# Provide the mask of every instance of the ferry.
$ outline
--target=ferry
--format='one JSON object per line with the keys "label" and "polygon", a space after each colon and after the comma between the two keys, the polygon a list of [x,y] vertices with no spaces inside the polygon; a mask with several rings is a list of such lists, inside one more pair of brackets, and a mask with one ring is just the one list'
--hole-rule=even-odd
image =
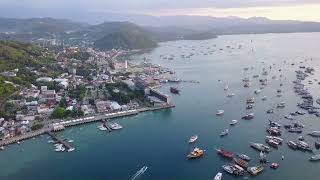
{"label": "ferry", "polygon": [[190,138],[188,142],[190,143],[194,143],[198,138],[198,137],[199,136],[195,135],[191,137]]}
{"label": "ferry", "polygon": [[188,155],[186,156],[190,159],[193,159],[201,157],[204,155],[204,150],[202,150],[198,148],[194,148],[194,150]]}

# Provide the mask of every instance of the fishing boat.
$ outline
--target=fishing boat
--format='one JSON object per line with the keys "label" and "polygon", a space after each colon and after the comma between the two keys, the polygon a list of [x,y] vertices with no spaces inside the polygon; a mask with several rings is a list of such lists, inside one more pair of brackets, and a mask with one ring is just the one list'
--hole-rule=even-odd
{"label": "fishing boat", "polygon": [[224,110],[218,110],[216,113],[216,115],[223,115],[224,114]]}
{"label": "fishing boat", "polygon": [[243,168],[246,168],[244,169],[248,168],[248,162],[239,158],[233,158],[234,162]]}
{"label": "fishing boat", "polygon": [[271,127],[275,127],[280,128],[281,126],[279,123],[269,120],[269,124]]}
{"label": "fishing boat", "polygon": [[287,144],[290,148],[296,150],[297,148],[297,144],[296,143],[292,141],[288,141]]}
{"label": "fishing boat", "polygon": [[262,172],[264,169],[263,165],[258,165],[256,166],[250,167],[247,169],[249,173],[250,173],[255,176]]}
{"label": "fishing boat", "polygon": [[213,180],[221,180],[222,178],[222,173],[220,172],[218,172],[214,178]]}
{"label": "fishing boat", "polygon": [[195,135],[191,137],[190,138],[188,142],[190,143],[194,143],[198,138],[198,137],[199,136]]}
{"label": "fishing boat", "polygon": [[309,144],[303,141],[298,141],[297,144],[297,148],[304,151],[312,151],[312,149],[309,145]]}
{"label": "fishing boat", "polygon": [[271,139],[266,139],[266,143],[272,147],[276,148],[277,150],[278,148],[279,143]]}
{"label": "fishing boat", "polygon": [[275,141],[280,144],[283,142],[283,139],[279,137],[273,136],[266,136],[267,139],[271,139],[271,140]]}
{"label": "fishing boat", "polygon": [[246,161],[250,161],[251,159],[248,155],[242,154],[238,154],[237,156],[242,159]]}
{"label": "fishing boat", "polygon": [[285,102],[281,102],[277,104],[277,108],[284,108],[285,106]]}
{"label": "fishing boat", "polygon": [[255,149],[259,151],[266,152],[270,152],[270,147],[263,144],[257,143],[250,143],[250,146],[254,149]]}
{"label": "fishing boat", "polygon": [[216,149],[218,153],[219,154],[224,157],[227,158],[233,158],[234,154],[232,152],[224,150],[225,149]]}
{"label": "fishing boat", "polygon": [[236,125],[238,122],[238,120],[232,120],[230,124],[232,126]]}
{"label": "fishing boat", "polygon": [[309,160],[312,161],[319,161],[320,159],[320,154],[316,154],[318,155],[311,156]]}
{"label": "fishing boat", "polygon": [[174,94],[179,94],[180,92],[180,90],[178,88],[174,87],[170,87],[170,92]]}
{"label": "fishing boat", "polygon": [[226,129],[220,133],[220,135],[221,137],[225,136],[229,134],[229,131],[230,130]]}
{"label": "fishing boat", "polygon": [[247,104],[253,104],[254,102],[254,98],[248,98],[246,101]]}
{"label": "fishing boat", "polygon": [[193,151],[192,151],[186,156],[190,159],[193,159],[201,157],[204,155],[204,150],[202,150],[198,148],[194,148]]}

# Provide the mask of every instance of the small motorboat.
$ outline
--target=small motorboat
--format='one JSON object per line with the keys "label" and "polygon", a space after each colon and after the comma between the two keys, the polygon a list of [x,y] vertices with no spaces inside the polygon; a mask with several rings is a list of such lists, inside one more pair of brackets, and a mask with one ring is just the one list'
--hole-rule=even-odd
{"label": "small motorboat", "polygon": [[251,114],[248,114],[242,117],[242,119],[249,120],[253,119],[254,118],[254,114],[253,113],[249,113]]}
{"label": "small motorboat", "polygon": [[194,143],[198,138],[198,137],[199,136],[195,135],[191,137],[190,138],[188,142],[190,143]]}
{"label": "small motorboat", "polygon": [[230,130],[226,129],[220,133],[220,135],[221,137],[225,136],[229,134],[229,131]]}
{"label": "small motorboat", "polygon": [[316,149],[320,149],[320,142],[319,141],[315,141],[315,147]]}
{"label": "small motorboat", "polygon": [[224,114],[224,110],[218,110],[216,113],[216,115],[223,115]]}
{"label": "small motorboat", "polygon": [[276,169],[280,166],[279,163],[271,163],[270,168],[275,169]]}
{"label": "small motorboat", "polygon": [[232,120],[230,124],[232,126],[236,125],[238,122],[238,120]]}
{"label": "small motorboat", "polygon": [[312,157],[308,160],[313,161],[319,161],[320,159],[320,154],[316,154],[318,155],[310,156]]}
{"label": "small motorboat", "polygon": [[222,178],[222,173],[220,172],[218,172],[214,178],[214,180],[221,180]]}

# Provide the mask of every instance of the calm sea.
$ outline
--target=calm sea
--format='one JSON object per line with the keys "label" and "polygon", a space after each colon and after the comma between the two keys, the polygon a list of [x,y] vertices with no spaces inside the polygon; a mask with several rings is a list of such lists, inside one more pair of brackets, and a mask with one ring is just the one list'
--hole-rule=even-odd
{"label": "calm sea", "polygon": [[[295,34],[236,35],[232,36],[222,36],[216,39],[201,41],[179,41],[162,43],[160,47],[149,53],[133,57],[134,61],[141,61],[145,57],[153,63],[164,65],[176,71],[176,76],[184,80],[199,80],[200,84],[182,83],[177,85],[181,91],[181,95],[172,95],[176,109],[145,113],[132,117],[117,119],[120,124],[124,126],[123,130],[110,133],[102,132],[97,129],[98,124],[91,124],[68,129],[58,135],[73,139],[76,150],[71,153],[55,153],[52,144],[47,143],[49,137],[45,136],[23,142],[21,145],[13,145],[0,152],[0,180],[7,180],[105,180],[129,180],[142,166],[148,166],[147,171],[137,179],[142,180],[208,180],[213,178],[218,171],[223,172],[221,166],[229,161],[216,154],[215,148],[223,148],[238,153],[245,153],[253,159],[249,165],[254,165],[258,163],[259,153],[249,147],[249,142],[260,142],[264,144],[268,119],[272,119],[282,124],[291,123],[283,117],[290,112],[298,110],[296,104],[301,101],[293,91],[293,86],[292,82],[295,78],[295,71],[303,60],[308,59],[304,64],[315,68],[316,73],[308,79],[315,83],[306,85],[315,97],[320,97],[319,85],[314,79],[320,78],[320,51],[319,47],[320,33],[299,33]],[[313,154],[290,150],[285,143],[277,150],[273,149],[268,155],[269,161],[281,163],[279,169],[273,170],[267,167],[263,173],[254,178],[260,180],[265,180],[269,179],[278,180],[318,179],[320,163],[311,163],[307,160]],[[310,115],[295,117],[306,126],[302,134],[310,144],[314,145],[315,139],[307,136],[306,133],[315,130],[320,130],[320,119]],[[254,90],[260,87],[258,80],[251,77],[256,74],[261,75],[263,68],[269,68],[268,84],[259,95],[254,95]],[[195,146],[206,150],[205,157],[191,161],[186,159],[186,155]],[[288,105],[282,110],[277,109],[273,115],[267,115],[266,110],[275,107],[280,101],[285,101]],[[255,97],[256,101],[255,106],[251,111],[245,110],[245,99],[250,96]],[[250,77],[253,83],[251,88],[244,88],[242,82],[243,77]],[[241,120],[242,116],[248,112],[255,112],[255,117],[252,121]],[[295,134],[283,133],[282,137],[286,140],[296,140],[300,135]],[[200,137],[194,146],[187,143],[189,137],[196,134]],[[224,88],[228,84],[231,93],[235,93],[234,98],[227,98]],[[230,132],[228,136],[220,139],[219,135],[225,128],[229,128]],[[231,119],[238,119],[240,123],[233,127],[228,127]],[[225,113],[221,118],[215,115],[217,109],[224,109]],[[283,82],[282,97],[276,97],[277,91]],[[166,56],[175,55],[174,60],[161,59],[159,55]],[[243,179],[228,175],[224,173],[222,179]],[[164,85],[161,90],[169,94],[169,85]],[[180,57],[191,53],[196,54],[189,59]],[[267,102],[260,99],[264,96],[268,96]],[[244,71],[243,67],[250,67],[250,71]],[[246,174],[249,179],[253,178]],[[285,159],[281,160],[283,154]],[[275,79],[270,78],[275,75]]]}

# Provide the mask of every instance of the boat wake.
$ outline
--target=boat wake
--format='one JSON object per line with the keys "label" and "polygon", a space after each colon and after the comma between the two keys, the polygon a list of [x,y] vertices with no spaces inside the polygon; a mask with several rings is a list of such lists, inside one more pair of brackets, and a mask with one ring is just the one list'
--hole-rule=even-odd
{"label": "boat wake", "polygon": [[145,171],[149,168],[147,166],[143,166],[140,170],[135,173],[130,179],[130,180],[134,180],[138,178],[145,173]]}

